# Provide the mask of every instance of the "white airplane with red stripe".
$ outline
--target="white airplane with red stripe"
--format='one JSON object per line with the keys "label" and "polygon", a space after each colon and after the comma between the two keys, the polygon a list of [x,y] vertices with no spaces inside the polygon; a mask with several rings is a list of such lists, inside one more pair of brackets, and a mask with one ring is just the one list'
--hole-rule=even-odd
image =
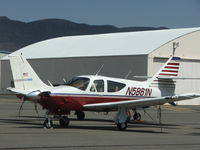
{"label": "white airplane with red stripe", "polygon": [[[176,83],[176,79],[178,79],[178,73],[180,66],[180,58],[176,57],[170,57],[168,61],[164,65],[155,75],[146,81],[138,81],[94,75],[86,75],[75,77],[65,85],[61,85],[55,87],[50,84],[50,87],[41,81],[28,62],[22,55],[11,56],[9,58],[15,86],[14,88],[8,88],[8,90],[13,92],[24,100],[28,100],[39,103],[45,109],[47,109],[48,113],[43,125],[47,128],[53,127],[51,115],[59,119],[60,125],[63,127],[69,127],[69,119],[67,116],[71,111],[75,111],[78,119],[84,119],[85,116],[84,111],[94,111],[101,112],[117,111],[114,121],[119,130],[125,130],[127,127],[127,121],[129,117],[129,111],[151,106],[162,105],[166,103],[170,103],[172,104],[176,101],[191,99],[198,97],[200,97],[200,94],[196,93],[187,93],[179,95],[175,94]],[[134,117],[138,120],[140,119],[141,115],[135,111]]]}

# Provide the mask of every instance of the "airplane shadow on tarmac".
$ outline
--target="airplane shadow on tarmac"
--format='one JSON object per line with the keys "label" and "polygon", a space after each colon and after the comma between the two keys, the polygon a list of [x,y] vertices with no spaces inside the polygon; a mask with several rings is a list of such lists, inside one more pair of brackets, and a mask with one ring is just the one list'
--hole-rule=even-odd
{"label": "airplane shadow on tarmac", "polygon": [[[162,134],[170,134],[169,132],[165,132],[165,129],[179,129],[177,128],[181,126],[180,125],[174,124],[162,124],[145,121],[141,121],[139,122],[135,121],[131,121],[128,123],[128,127],[127,130],[121,132],[132,132],[151,133],[161,133],[162,130]],[[89,125],[85,124],[75,125],[73,124],[68,126],[70,127],[67,128],[63,128],[59,126],[59,124],[54,123],[54,129],[74,129],[93,130],[98,130],[111,131],[115,131],[117,130],[116,126],[112,120],[100,119],[86,119],[81,121],[76,119],[69,119],[73,122],[82,122],[80,123],[87,122],[108,123],[110,124],[96,125],[96,123],[94,125],[88,124]],[[26,126],[20,126],[17,128],[43,128],[43,123],[44,117],[28,116],[21,116],[20,118],[15,116],[15,119],[0,119],[0,122],[11,124],[15,124],[24,125]],[[138,129],[133,129],[136,128]]]}

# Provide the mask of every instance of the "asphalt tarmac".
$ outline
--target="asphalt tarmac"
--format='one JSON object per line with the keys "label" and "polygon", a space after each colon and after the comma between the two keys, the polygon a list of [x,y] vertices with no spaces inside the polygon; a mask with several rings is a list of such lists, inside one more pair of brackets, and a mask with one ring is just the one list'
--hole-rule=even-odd
{"label": "asphalt tarmac", "polygon": [[18,110],[21,104],[21,101],[15,98],[5,97],[0,96],[0,149],[4,150],[8,149],[15,150],[33,150],[37,149],[45,150],[49,149],[58,150],[73,150],[71,149],[80,150],[121,150],[138,149],[159,150],[163,149],[170,150],[174,149],[189,150],[199,150],[200,146],[200,106],[178,106],[174,107],[170,106],[162,106],[162,125],[158,124],[157,113],[157,109],[153,107],[145,110],[148,112],[145,114],[143,110],[139,110],[142,116],[142,121],[139,122],[131,121],[126,131],[117,131],[115,124],[111,121],[116,112],[109,113],[107,116],[103,113],[86,112],[86,119],[83,121],[78,121],[73,113],[69,116],[71,120],[69,128],[63,128],[59,127],[58,121],[54,121],[54,129],[45,129],[42,125],[44,118],[45,111],[38,105],[39,115],[35,112],[34,105],[31,103],[25,103],[19,119],[18,114]]}

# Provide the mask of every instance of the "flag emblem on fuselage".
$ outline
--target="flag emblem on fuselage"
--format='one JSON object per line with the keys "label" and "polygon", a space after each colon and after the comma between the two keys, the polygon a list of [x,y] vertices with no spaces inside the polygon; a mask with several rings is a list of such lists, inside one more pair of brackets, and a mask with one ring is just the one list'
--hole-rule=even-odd
{"label": "flag emblem on fuselage", "polygon": [[23,77],[28,77],[28,73],[23,73]]}

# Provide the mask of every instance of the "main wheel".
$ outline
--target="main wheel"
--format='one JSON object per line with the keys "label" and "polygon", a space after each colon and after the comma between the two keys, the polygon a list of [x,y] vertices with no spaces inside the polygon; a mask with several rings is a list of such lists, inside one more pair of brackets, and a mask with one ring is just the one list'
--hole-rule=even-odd
{"label": "main wheel", "polygon": [[134,120],[140,121],[141,119],[141,114],[137,112],[135,112],[133,117],[133,121]]}
{"label": "main wheel", "polygon": [[60,126],[63,127],[68,127],[69,125],[69,118],[67,116],[63,116],[63,117],[59,119]]}
{"label": "main wheel", "polygon": [[85,118],[85,113],[82,111],[76,111],[75,114],[77,115],[77,119],[80,120],[84,120]]}
{"label": "main wheel", "polygon": [[127,126],[127,122],[123,122],[125,123],[117,123],[117,126],[118,130],[126,130]]}
{"label": "main wheel", "polygon": [[44,123],[43,124],[44,127],[48,129],[52,128],[53,126],[53,122],[49,119],[45,119]]}

